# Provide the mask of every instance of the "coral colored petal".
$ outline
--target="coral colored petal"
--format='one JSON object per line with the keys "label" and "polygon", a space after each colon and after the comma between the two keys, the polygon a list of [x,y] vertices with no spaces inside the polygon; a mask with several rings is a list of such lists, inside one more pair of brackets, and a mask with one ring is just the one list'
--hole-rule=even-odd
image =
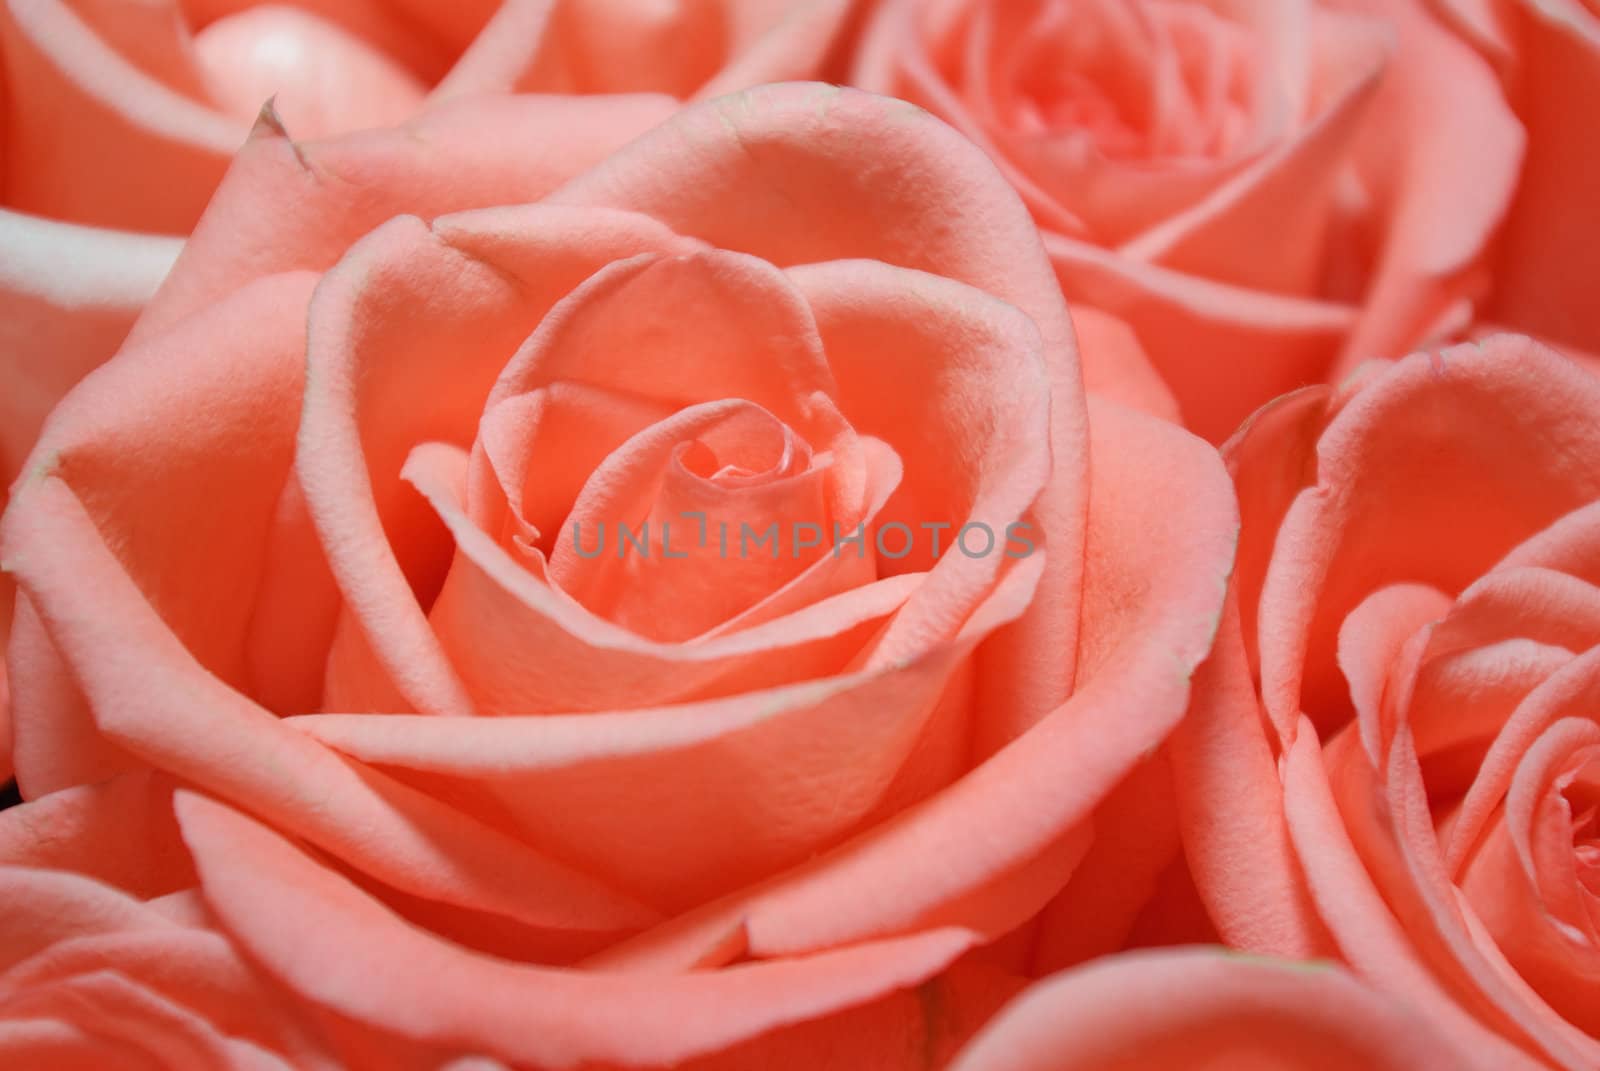
{"label": "coral colored petal", "polygon": [[459,1044],[513,1061],[563,1068],[594,1060],[636,1066],[668,1064],[721,1048],[778,1027],[861,1004],[929,978],[970,946],[971,935],[954,928],[807,957],[665,978],[526,967],[468,952],[409,927],[371,899],[270,830],[215,802],[187,793],[179,798],[179,819],[198,864],[206,896],[231,933],[290,988],[342,1014],[417,1040]]}
{"label": "coral colored petal", "polygon": [[317,142],[296,142],[272,115],[260,121],[234,159],[170,277],[135,330],[134,339],[146,339],[258,277],[295,269],[327,270],[362,235],[394,216],[407,212],[426,219],[475,208],[530,203],[672,113],[672,102],[664,97],[558,98],[494,96],[444,105],[400,127]]}
{"label": "coral colored petal", "polygon": [[1420,1023],[1409,1011],[1335,966],[1248,958],[1207,949],[1125,954],[1038,983],[1005,1009],[952,1065],[952,1071],[1157,1071],[1214,1065],[1334,1071],[1355,1067],[1401,1070],[1434,1065],[1476,1069],[1534,1067],[1530,1060],[1498,1063],[1440,1029]]}

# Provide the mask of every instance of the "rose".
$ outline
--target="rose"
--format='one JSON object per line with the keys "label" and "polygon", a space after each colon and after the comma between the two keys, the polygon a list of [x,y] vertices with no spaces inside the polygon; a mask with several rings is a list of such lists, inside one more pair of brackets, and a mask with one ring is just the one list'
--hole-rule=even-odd
{"label": "rose", "polygon": [[[175,236],[189,232],[255,117],[269,98],[301,138],[398,122],[421,109],[465,95],[506,91],[586,94],[647,91],[683,97],[710,96],[770,80],[815,76],[845,25],[850,0],[809,0],[784,6],[753,0],[663,4],[640,0],[522,0],[434,3],[429,0],[300,0],[264,4],[243,0],[8,0],[0,5],[0,95],[8,109],[0,138],[0,336],[0,483],[9,486],[51,406],[85,373],[112,354],[178,252]],[[9,622],[10,587],[0,584],[0,620]]]}
{"label": "rose", "polygon": [[1343,1071],[1354,1067],[1409,1071],[1417,1067],[1490,1068],[1498,1067],[1411,1015],[1387,997],[1332,965],[1272,962],[1198,949],[1127,954],[1104,959],[1040,983],[1006,1008],[972,1043],[951,1071],[1156,1071],[1209,1067],[1273,1067]]}
{"label": "rose", "polygon": [[1600,321],[1589,285],[1600,271],[1595,243],[1589,238],[1600,225],[1593,191],[1600,183],[1600,163],[1591,147],[1600,137],[1600,122],[1590,109],[1571,106],[1573,101],[1594,99],[1600,92],[1600,8],[1591,0],[1435,0],[1435,6],[1476,42],[1495,63],[1506,84],[1506,93],[1528,135],[1527,153],[1518,188],[1496,252],[1494,290],[1485,312],[1486,318],[1592,354],[1600,352]]}
{"label": "rose", "polygon": [[1127,320],[1177,396],[1185,423],[1215,440],[1226,436],[1248,412],[1283,391],[1343,374],[1362,358],[1396,356],[1464,325],[1482,288],[1482,253],[1513,192],[1523,135],[1486,63],[1413,0],[955,0],[883,0],[855,57],[854,84],[911,99],[944,117],[987,149],[1020,191],[1037,218],[1068,300]]}
{"label": "rose", "polygon": [[[1234,504],[1215,452],[1177,427],[1107,402],[1085,407],[1066,309],[1026,209],[979,151],[919,108],[830,86],[777,86],[691,108],[548,196],[527,192],[522,146],[538,146],[539,100],[463,103],[449,126],[301,146],[267,130],[244,151],[128,346],[57,409],[5,519],[0,548],[23,593],[12,648],[18,774],[26,796],[157,768],[187,786],[175,806],[200,891],[228,936],[298,1001],[420,1046],[449,1044],[543,1067],[594,1061],[651,1066],[719,1053],[746,1067],[781,1027],[809,1053],[883,1037],[861,1023],[920,1011],[909,986],[945,1010],[927,1030],[949,1037],[1013,984],[962,980],[1058,966],[1123,943],[1177,851],[1175,830],[1140,840],[1114,835],[1141,812],[1140,778],[1187,703],[1187,675],[1210,646],[1236,531]],[[753,525],[822,520],[862,534],[861,554],[724,558],[697,543],[664,560],[662,525],[690,512]],[[877,538],[892,524],[1031,529],[1034,553],[879,555]],[[651,526],[651,556],[582,559],[568,539],[617,522]],[[1018,931],[1032,948],[988,946]],[[596,124],[624,105],[594,101]]]}
{"label": "rose", "polygon": [[1600,549],[1600,380],[1524,337],[1503,336],[1366,370],[1347,385],[1292,394],[1260,412],[1227,447],[1244,518],[1236,586],[1237,604],[1196,687],[1196,706],[1174,746],[1187,853],[1203,898],[1229,944],[1292,955],[1335,950],[1368,977],[1509,1066],[1531,1065],[1530,1052],[1563,1067],[1592,1067],[1600,1050],[1591,992],[1597,954],[1593,809]]}

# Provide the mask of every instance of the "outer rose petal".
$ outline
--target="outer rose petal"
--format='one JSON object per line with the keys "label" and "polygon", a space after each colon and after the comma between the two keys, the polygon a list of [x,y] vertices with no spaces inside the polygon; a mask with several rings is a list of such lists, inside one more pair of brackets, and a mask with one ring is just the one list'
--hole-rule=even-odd
{"label": "outer rose petal", "polygon": [[1313,906],[1290,842],[1275,754],[1261,726],[1259,707],[1240,631],[1236,581],[1212,653],[1197,675],[1190,711],[1174,735],[1171,751],[1184,849],[1198,892],[1227,945],[1259,954],[1299,959],[1324,953],[1332,947]]}
{"label": "outer rose petal", "polygon": [[[51,592],[43,624],[78,680],[99,731],[149,764],[233,799],[248,800],[252,809],[402,893],[440,906],[503,916],[529,929],[582,934],[613,934],[638,928],[658,917],[650,908],[526,846],[489,824],[401,782],[343,759],[288,727],[202,668],[140,595],[101,542],[82,504],[59,478],[44,477],[31,492],[36,502],[9,533],[8,547],[30,579]],[[62,582],[70,576],[93,576],[94,610],[80,601],[91,585]],[[527,898],[527,888],[541,889],[540,898]]]}
{"label": "outer rose petal", "polygon": [[[1252,410],[1284,392],[1323,379],[1357,320],[1357,311],[1341,303],[1260,292],[1201,279],[1157,265],[1145,264],[1077,240],[1047,233],[1044,239],[1066,297],[1074,305],[1103,309],[1134,326],[1151,360],[1177,399],[1187,426],[1212,441],[1223,441]],[[1219,368],[1216,354],[1243,362]]]}
{"label": "outer rose petal", "polygon": [[[0,412],[0,509],[9,498],[9,490],[48,413],[77,381],[112,355],[122,342],[139,311],[167,273],[182,244],[176,239],[117,233],[58,223],[0,209],[0,248],[7,252],[0,266]],[[4,667],[0,665],[0,781],[12,774],[9,699]],[[0,576],[0,650],[10,633],[14,592],[12,579]]]}
{"label": "outer rose petal", "polygon": [[1485,257],[1488,243],[1515,193],[1525,138],[1486,62],[1425,10],[1425,0],[1332,0],[1338,6],[1379,16],[1391,22],[1397,33],[1397,52],[1373,102],[1378,116],[1365,137],[1362,170],[1380,205],[1383,237],[1358,328],[1345,345],[1336,379],[1365,359],[1392,357],[1442,337],[1441,322],[1454,315],[1453,305],[1480,297],[1483,283],[1473,277]]}
{"label": "outer rose petal", "polygon": [[[303,368],[303,318],[314,278],[290,274],[263,279],[145,346],[131,346],[89,378],[57,409],[16,492],[7,519],[25,516],[31,490],[54,479],[72,486],[97,526],[115,533],[115,553],[171,629],[227,681],[247,688],[255,669],[253,653],[285,640],[285,632],[262,638],[253,633],[254,594],[277,544],[294,526],[281,524]],[[61,665],[30,607],[18,615],[9,654],[11,685],[22,715],[15,726],[18,779],[29,797],[73,783],[96,780],[126,766],[95,733],[71,672]],[[310,576],[297,591],[298,628],[311,631],[327,612],[316,604],[329,583]],[[35,582],[25,565],[7,561],[24,592]],[[0,525],[8,558],[12,545]]]}
{"label": "outer rose petal", "polygon": [[675,102],[663,96],[643,95],[601,98],[491,97],[446,104],[396,129],[355,134],[322,142],[294,142],[272,113],[265,113],[233,161],[168,280],[150,304],[132,337],[138,342],[168,329],[175,321],[264,275],[295,269],[327,270],[359,237],[395,215],[409,214],[427,218],[467,209],[534,201],[672,113]]}
{"label": "outer rose petal", "polygon": [[348,882],[263,826],[213,801],[186,794],[179,799],[179,815],[209,902],[244,946],[295,992],[342,1014],[422,1042],[462,1044],[513,1061],[561,1069],[596,1060],[631,1066],[671,1064],[730,1045],[772,1029],[853,1006],[921,981],[941,970],[972,943],[972,934],[952,928],[800,958],[669,977],[565,971],[519,965],[469,952],[407,926]]}
{"label": "outer rose petal", "polygon": [[1421,1066],[1487,1070],[1508,1066],[1427,1025],[1339,968],[1252,959],[1196,950],[1130,954],[1106,959],[1037,984],[1000,1014],[952,1065],[951,1071],[1156,1071],[1212,1066],[1339,1071],[1354,1067],[1410,1071]]}
{"label": "outer rose petal", "polygon": [[1580,0],[1522,0],[1512,5],[1522,34],[1514,60],[1512,97],[1528,135],[1528,154],[1496,261],[1496,284],[1489,314],[1508,325],[1600,353],[1600,310],[1593,299],[1592,281],[1600,275],[1600,245],[1586,238],[1600,231],[1600,206],[1592,193],[1600,184],[1600,119],[1591,108],[1572,108],[1572,102],[1600,97],[1600,10],[1582,11]]}

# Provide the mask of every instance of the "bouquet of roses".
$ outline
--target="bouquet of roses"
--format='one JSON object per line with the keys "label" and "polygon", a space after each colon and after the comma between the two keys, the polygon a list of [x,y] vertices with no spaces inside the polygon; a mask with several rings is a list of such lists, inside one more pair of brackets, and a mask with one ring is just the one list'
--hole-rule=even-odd
{"label": "bouquet of roses", "polygon": [[1600,1069],[1600,106],[1600,4],[1590,0],[0,0],[0,782],[0,1065],[25,1071],[231,1071],[1349,1069]]}

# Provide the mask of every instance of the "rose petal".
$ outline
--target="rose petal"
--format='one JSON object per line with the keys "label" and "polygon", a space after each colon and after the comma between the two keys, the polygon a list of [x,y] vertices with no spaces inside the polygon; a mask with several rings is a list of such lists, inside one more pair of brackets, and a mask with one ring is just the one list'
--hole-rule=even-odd
{"label": "rose petal", "polygon": [[[6,69],[8,108],[4,178],[7,206],[50,218],[137,231],[182,234],[190,230],[223,173],[240,134],[234,122],[216,114],[188,94],[198,85],[179,33],[181,24],[171,5],[90,4],[83,13],[61,0],[37,0],[0,6],[0,50]],[[150,76],[157,70],[172,86]]]}
{"label": "rose petal", "polygon": [[1595,243],[1583,240],[1600,226],[1600,210],[1587,192],[1600,185],[1600,156],[1592,150],[1600,135],[1593,112],[1569,106],[1572,100],[1591,99],[1600,91],[1600,17],[1580,12],[1562,13],[1563,5],[1526,2],[1513,5],[1522,31],[1515,97],[1517,116],[1527,130],[1527,154],[1497,256],[1495,286],[1488,312],[1502,322],[1592,351],[1600,351],[1600,319],[1584,285],[1600,272]]}
{"label": "rose petal", "polygon": [[[167,627],[216,674],[238,687],[248,688],[252,606],[272,542],[284,535],[274,522],[287,478],[303,367],[303,317],[313,278],[294,274],[263,279],[144,346],[131,346],[89,378],[58,408],[13,496],[3,537],[9,558],[14,527],[43,522],[28,503],[32,488],[57,481],[71,488],[135,584],[163,616]],[[59,679],[46,644],[18,638],[23,647],[11,655],[11,684],[21,703],[16,728],[16,764],[28,796],[106,774],[105,749],[86,741],[87,719],[72,713],[71,685]],[[10,568],[37,611],[50,601],[24,562]],[[26,613],[17,619],[19,638],[29,625]],[[219,349],[230,353],[227,363],[213,359]]]}
{"label": "rose petal", "polygon": [[770,1029],[856,1005],[921,981],[942,968],[970,944],[971,936],[955,928],[786,961],[666,978],[529,968],[469,952],[417,931],[270,830],[217,803],[187,793],[179,797],[179,816],[209,900],[235,938],[292,990],[340,1013],[420,1041],[460,1044],[510,1060],[564,1069],[585,1061],[609,1061],[627,1066],[670,1064],[744,1040]]}
{"label": "rose petal", "polygon": [[0,270],[0,373],[7,387],[0,399],[0,479],[9,488],[49,412],[77,381],[114,354],[138,313],[172,265],[182,244],[178,240],[89,229],[0,209],[0,246],[8,251]]}
{"label": "rose petal", "polygon": [[[1501,1034],[1487,1027],[1474,1011],[1493,1021],[1499,1019],[1480,995],[1446,988],[1430,973],[1372,881],[1351,840],[1330,787],[1313,726],[1303,721],[1286,756],[1284,775],[1285,808],[1296,851],[1305,871],[1320,915],[1330,929],[1345,960],[1362,975],[1376,980],[1457,1037],[1508,1066],[1525,1066],[1530,1059]],[[1516,1030],[1501,1020],[1502,1029]]]}
{"label": "rose petal", "polygon": [[1213,652],[1196,674],[1191,707],[1172,738],[1171,752],[1184,852],[1197,889],[1220,935],[1230,946],[1258,954],[1304,959],[1329,951],[1331,943],[1317,914],[1289,836],[1276,757],[1264,728],[1240,630],[1237,593],[1231,592]]}
{"label": "rose petal", "polygon": [[953,1071],[1049,1071],[1189,1068],[1205,1064],[1338,1070],[1350,1067],[1408,1069],[1444,1061],[1461,1068],[1534,1067],[1532,1060],[1514,1057],[1502,1064],[1461,1043],[1459,1038],[1422,1022],[1340,969],[1184,950],[1117,956],[1037,984],[998,1016],[952,1066]]}
{"label": "rose petal", "polygon": [[671,113],[673,102],[663,97],[549,98],[494,96],[443,105],[399,128],[348,135],[323,142],[295,142],[274,115],[265,114],[234,159],[173,271],[133,333],[136,341],[146,340],[260,276],[296,269],[326,270],[364,234],[397,214],[408,213],[427,219],[468,209],[532,202]]}
{"label": "rose petal", "polygon": [[[1216,443],[1226,439],[1252,410],[1308,382],[1321,382],[1355,319],[1355,312],[1345,304],[1278,295],[1221,284],[1125,258],[1082,241],[1047,233],[1043,238],[1068,301],[1095,307],[1138,326],[1141,344],[1176,398],[1189,427]],[[1235,363],[1224,372],[1214,360],[1216,354],[1249,355],[1243,372]]]}
{"label": "rose petal", "polygon": [[1175,423],[1182,423],[1177,401],[1150,362],[1136,335],[1124,321],[1089,306],[1076,306],[1071,313],[1082,361],[1085,390],[1122,405],[1149,413]]}
{"label": "rose petal", "polygon": [[[1085,441],[1080,375],[1065,305],[1039,251],[1037,233],[1022,204],[981,153],[953,131],[906,103],[821,85],[769,86],[691,108],[551,196],[555,203],[617,206],[647,212],[676,230],[722,248],[749,252],[781,267],[860,258],[916,269],[964,283],[1022,309],[1043,337],[1051,400],[1050,448],[1056,475],[1034,507],[1040,529],[1057,534],[1034,620],[1019,627],[1030,635],[1013,650],[1073,650],[1076,623],[1069,609],[1077,604],[1081,578],[1076,541],[1083,532]],[[1049,681],[1031,715],[1037,717],[1066,697],[1072,670],[1067,665],[1063,682]]]}
{"label": "rose petal", "polygon": [[[489,825],[391,778],[347,761],[279,721],[197,664],[124,574],[71,490],[57,478],[42,478],[33,486],[34,507],[8,530],[8,549],[30,580],[52,596],[42,615],[52,641],[58,646],[94,710],[96,729],[147,763],[234,799],[405,893],[519,921],[529,927],[608,934],[652,922],[656,914],[644,905],[525,847]],[[528,887],[542,890],[536,901],[526,897]]]}
{"label": "rose petal", "polygon": [[1397,34],[1396,55],[1405,59],[1390,64],[1372,105],[1387,121],[1368,125],[1360,166],[1384,211],[1385,235],[1366,294],[1363,318],[1344,348],[1338,375],[1369,358],[1389,358],[1432,340],[1427,332],[1455,301],[1476,296],[1473,269],[1483,261],[1489,240],[1512,202],[1526,138],[1489,65],[1462,40],[1438,24],[1419,0],[1348,0],[1345,7],[1386,18]]}

